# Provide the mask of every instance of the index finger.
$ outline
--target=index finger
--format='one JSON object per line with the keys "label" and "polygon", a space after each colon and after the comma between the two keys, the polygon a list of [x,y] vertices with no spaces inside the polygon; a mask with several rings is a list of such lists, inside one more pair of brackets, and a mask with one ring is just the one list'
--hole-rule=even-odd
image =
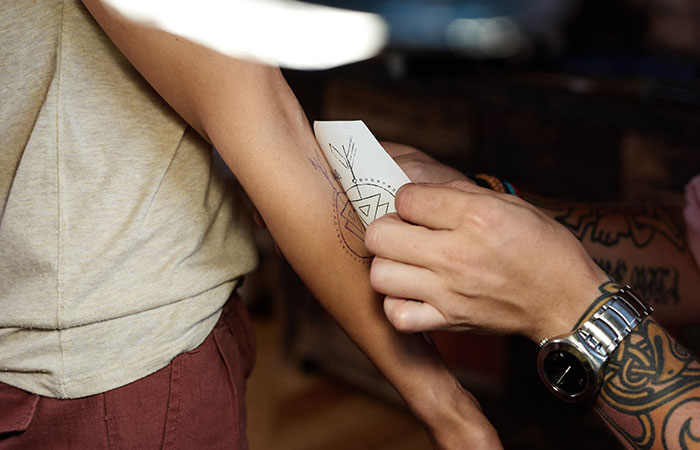
{"label": "index finger", "polygon": [[440,263],[439,253],[430,250],[436,249],[437,243],[443,239],[442,233],[447,231],[436,231],[402,221],[396,214],[388,214],[370,224],[365,233],[365,244],[368,250],[378,256],[388,259],[420,267],[434,267]]}

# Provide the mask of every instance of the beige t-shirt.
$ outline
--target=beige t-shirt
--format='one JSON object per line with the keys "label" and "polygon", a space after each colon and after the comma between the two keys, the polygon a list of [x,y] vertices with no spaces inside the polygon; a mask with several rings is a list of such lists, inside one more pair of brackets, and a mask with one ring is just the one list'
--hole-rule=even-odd
{"label": "beige t-shirt", "polygon": [[4,0],[0,13],[0,213],[0,381],[44,396],[74,398],[103,392],[139,379],[167,365],[175,356],[198,346],[211,330],[239,277],[253,268],[257,258],[249,236],[248,216],[233,187],[212,169],[211,147],[179,118],[127,62],[78,0]]}

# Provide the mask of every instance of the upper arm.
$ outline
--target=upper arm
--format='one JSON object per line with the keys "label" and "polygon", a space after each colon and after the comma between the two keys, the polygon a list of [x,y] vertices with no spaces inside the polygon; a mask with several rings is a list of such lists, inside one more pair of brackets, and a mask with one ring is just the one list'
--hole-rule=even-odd
{"label": "upper arm", "polygon": [[83,0],[84,4],[108,36],[134,66],[155,89],[185,120],[206,138],[211,140],[209,129],[223,126],[222,120],[244,133],[254,122],[265,119],[274,120],[276,114],[295,113],[293,97],[278,68],[233,59],[164,31],[141,25],[125,18],[98,0]]}
{"label": "upper arm", "polygon": [[[313,169],[308,161],[316,144],[302,110],[278,68],[233,59],[166,32],[138,24],[126,19],[97,0],[84,0],[85,5],[117,47],[152,86],[186,121],[215,146],[253,200],[273,232],[276,231],[276,216],[292,214],[292,206],[303,198],[313,204],[313,195],[329,190],[320,180],[315,181]],[[300,183],[307,178],[307,184]]]}

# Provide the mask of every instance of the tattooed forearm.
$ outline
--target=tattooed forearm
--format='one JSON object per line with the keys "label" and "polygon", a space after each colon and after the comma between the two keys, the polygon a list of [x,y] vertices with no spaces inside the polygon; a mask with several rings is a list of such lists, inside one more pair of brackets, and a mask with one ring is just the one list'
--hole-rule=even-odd
{"label": "tattooed forearm", "polygon": [[[596,410],[604,421],[627,447],[637,449],[683,449],[700,448],[700,375],[700,365],[690,353],[672,339],[650,316],[639,324],[614,352],[606,366],[601,391],[596,402]],[[578,327],[615,294],[620,288],[619,284],[611,281],[599,286],[600,294],[575,326]]]}
{"label": "tattooed forearm", "polygon": [[605,370],[603,385],[595,407],[603,419],[623,441],[633,448],[644,449],[682,449],[697,448],[700,441],[700,365],[692,355],[674,340],[652,319],[648,318],[641,323],[621,344],[611,358]]}
{"label": "tattooed forearm", "polygon": [[680,302],[679,285],[679,270],[673,267],[634,265],[628,266],[626,261],[619,259],[615,260],[594,258],[595,262],[607,273],[615,280],[621,284],[629,284],[650,303],[660,305],[678,305]]}
{"label": "tattooed forearm", "polygon": [[668,208],[652,206],[622,207],[618,206],[595,206],[583,204],[575,204],[559,202],[528,195],[527,200],[540,208],[549,212],[552,217],[567,228],[581,241],[588,239],[592,242],[600,244],[608,247],[612,247],[624,242],[630,242],[637,248],[644,248],[656,240],[665,240],[681,253],[686,249],[685,233],[682,219],[677,211],[672,208]]}
{"label": "tattooed forearm", "polygon": [[328,168],[324,158],[316,149],[313,156],[308,159],[313,168],[323,176],[330,186],[331,200],[333,207],[337,236],[338,240],[345,249],[347,254],[356,260],[367,264],[371,261],[372,255],[366,248],[364,244],[364,227],[354,208],[343,191],[339,187],[336,174],[331,175],[330,169]]}

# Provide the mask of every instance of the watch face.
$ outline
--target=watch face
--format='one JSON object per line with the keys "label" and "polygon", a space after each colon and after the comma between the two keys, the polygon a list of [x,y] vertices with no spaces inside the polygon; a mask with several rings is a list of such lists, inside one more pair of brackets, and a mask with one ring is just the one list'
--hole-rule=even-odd
{"label": "watch face", "polygon": [[560,349],[555,349],[547,354],[542,361],[544,373],[551,385],[561,392],[570,395],[579,395],[586,389],[587,383],[587,374],[584,366],[581,361],[568,351]]}

